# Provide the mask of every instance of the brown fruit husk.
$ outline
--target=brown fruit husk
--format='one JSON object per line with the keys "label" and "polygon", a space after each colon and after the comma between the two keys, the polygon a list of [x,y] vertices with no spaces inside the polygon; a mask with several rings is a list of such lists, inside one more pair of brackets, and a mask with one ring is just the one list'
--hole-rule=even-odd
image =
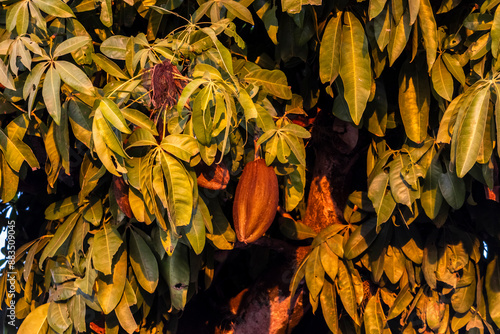
{"label": "brown fruit husk", "polygon": [[130,206],[128,194],[128,186],[125,182],[122,177],[113,176],[113,187],[115,198],[120,209],[128,218],[132,218],[133,214]]}
{"label": "brown fruit husk", "polygon": [[275,217],[278,205],[279,195],[279,190],[277,177],[272,167],[268,167],[263,159],[258,159],[247,164],[244,169],[237,186],[233,207],[233,217],[236,234],[239,241],[245,243],[252,243],[261,237],[268,229],[272,223]]}
{"label": "brown fruit husk", "polygon": [[225,189],[230,179],[230,174],[228,169],[224,163],[214,164],[208,167],[205,163],[201,162],[195,169],[197,173],[197,184],[202,187],[207,189],[216,190],[221,190]]}

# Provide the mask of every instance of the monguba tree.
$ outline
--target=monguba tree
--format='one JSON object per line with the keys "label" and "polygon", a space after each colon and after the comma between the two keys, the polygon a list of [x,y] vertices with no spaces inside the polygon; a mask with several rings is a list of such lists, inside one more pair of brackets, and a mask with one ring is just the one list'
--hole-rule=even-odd
{"label": "monguba tree", "polygon": [[[3,270],[0,283],[0,297],[6,333],[264,333],[496,333],[500,327],[499,199],[498,182],[500,86],[500,1],[414,0],[323,1],[319,0],[168,0],[148,1],[10,0],[1,2],[0,23],[0,190],[3,227],[15,221],[16,253]],[[260,227],[271,219],[278,212],[269,229]],[[15,304],[14,323],[7,315]],[[261,223],[255,212],[266,215]],[[276,209],[276,187],[280,195]]]}

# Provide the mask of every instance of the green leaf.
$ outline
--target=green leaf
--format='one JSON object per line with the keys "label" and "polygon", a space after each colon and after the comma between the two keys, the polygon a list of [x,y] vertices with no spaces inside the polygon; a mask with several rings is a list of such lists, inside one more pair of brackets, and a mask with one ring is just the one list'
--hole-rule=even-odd
{"label": "green leaf", "polygon": [[[305,165],[300,165],[287,176],[285,186],[285,209],[289,212],[296,208],[302,200],[304,196],[306,179],[305,178]],[[280,141],[283,145],[283,141],[280,137]],[[266,153],[266,159],[267,157],[267,151]]]}
{"label": "green leaf", "polygon": [[500,304],[497,302],[500,295],[500,266],[498,263],[498,256],[495,256],[489,263],[487,267],[485,279],[485,285],[488,303],[488,308],[489,314],[496,325],[500,327]]}
{"label": "green leaf", "polygon": [[[326,273],[327,273],[331,280],[335,280],[337,276],[338,272],[338,265],[339,259],[337,256],[330,248],[325,242],[320,245],[320,252],[321,262],[324,269]],[[323,288],[326,288],[327,284],[327,280],[325,280],[325,284]]]}
{"label": "green leaf", "polygon": [[145,290],[150,293],[154,292],[158,284],[159,277],[158,266],[155,256],[143,238],[133,230],[131,230],[129,246],[130,252],[129,259],[137,280],[141,286]]}
{"label": "green leaf", "polygon": [[491,35],[491,52],[494,58],[499,58],[499,54],[500,32],[500,6],[498,6],[495,11],[494,16],[493,22],[490,33]]}
{"label": "green leaf", "polygon": [[301,165],[305,166],[306,165],[305,158],[305,148],[302,142],[294,135],[282,133],[280,133],[279,136],[284,139],[289,146],[291,150]]}
{"label": "green leaf", "polygon": [[410,15],[408,11],[405,11],[397,25],[391,29],[390,39],[388,48],[389,63],[391,67],[400,55],[406,46],[409,39],[410,33],[412,29],[410,21]]}
{"label": "green leaf", "polygon": [[206,242],[205,233],[205,219],[211,217],[207,209],[205,214],[207,217],[205,218],[203,212],[203,205],[205,204],[200,204],[202,200],[199,197],[199,201],[197,206],[193,213],[193,216],[189,226],[188,225],[189,230],[186,232],[186,236],[190,243],[193,250],[197,255],[201,254],[205,246],[205,240]]}
{"label": "green leaf", "polygon": [[72,88],[86,95],[94,96],[94,88],[91,81],[83,71],[73,64],[69,62],[65,61],[55,61],[54,64],[56,70],[62,80]]}
{"label": "green leaf", "polygon": [[57,332],[62,333],[67,329],[68,329],[72,322],[69,317],[68,307],[66,302],[51,302],[48,310],[48,314],[47,318],[49,326]]}
{"label": "green leaf", "polygon": [[248,22],[252,25],[254,25],[254,23],[251,12],[245,7],[242,3],[231,0],[221,0],[220,2],[225,6],[228,11],[228,12],[244,21]]}
{"label": "green leaf", "polygon": [[123,36],[119,35],[115,35],[110,37],[103,41],[100,47],[100,51],[106,56],[112,59],[125,60],[126,56],[127,48],[127,44],[129,41],[130,37]]}
{"label": "green leaf", "polygon": [[285,11],[291,14],[296,14],[300,13],[303,5],[321,5],[321,0],[281,0],[282,10],[284,13]]}
{"label": "green leaf", "polygon": [[2,61],[0,61],[0,84],[4,85],[7,88],[12,90],[16,90],[13,77],[12,76],[8,69],[7,65]]}
{"label": "green leaf", "polygon": [[120,302],[125,286],[127,278],[127,251],[123,248],[113,268],[112,275],[109,275],[97,280],[97,290],[96,288],[97,299],[104,314],[108,314],[112,312]]}
{"label": "green leaf", "polygon": [[12,32],[16,26],[18,16],[20,11],[22,11],[25,4],[22,0],[13,4],[7,8],[6,19],[6,29],[10,32]]}
{"label": "green leaf", "polygon": [[412,295],[408,284],[404,288],[402,288],[393,304],[392,305],[388,313],[387,320],[389,320],[393,319],[403,312],[406,308],[413,300],[413,295]]}
{"label": "green leaf", "polygon": [[451,74],[463,85],[461,86],[465,86],[465,76],[463,68],[460,64],[460,63],[456,58],[451,55],[447,53],[443,53],[445,54],[442,54],[442,58],[446,67]]}
{"label": "green leaf", "polygon": [[86,332],[85,314],[86,316],[86,307],[85,302],[82,295],[76,295],[71,298],[68,305],[70,316],[73,321],[74,329],[78,332]]}
{"label": "green leaf", "polygon": [[344,97],[347,102],[352,119],[357,126],[359,124],[369,98],[372,84],[371,67],[368,45],[368,41],[361,23],[353,13],[347,12],[343,16],[344,24],[342,30],[342,38],[340,68],[340,74],[344,87]]}
{"label": "green leaf", "polygon": [[50,15],[63,18],[75,17],[73,12],[67,4],[62,1],[58,0],[33,0],[33,3],[40,9],[46,13]]}
{"label": "green leaf", "polygon": [[91,38],[88,36],[77,36],[68,39],[59,44],[55,49],[52,56],[55,58],[62,56],[75,51],[90,43],[91,43]]}
{"label": "green leaf", "polygon": [[490,88],[488,84],[476,93],[461,122],[459,127],[456,127],[453,134],[452,141],[456,141],[456,150],[455,161],[457,174],[461,179],[472,167],[476,161],[483,138],[486,125],[490,96]]}
{"label": "green leaf", "polygon": [[376,17],[381,13],[384,8],[387,1],[388,0],[370,0],[368,9],[369,19],[371,20]]}
{"label": "green leaf", "polygon": [[319,72],[321,83],[333,83],[338,75],[339,73],[341,40],[342,26],[341,15],[335,15],[328,23],[324,31],[319,52]]}
{"label": "green leaf", "polygon": [[20,169],[24,161],[27,161],[30,166],[35,169],[40,167],[38,161],[36,157],[29,146],[21,140],[23,138],[9,138],[0,128],[0,150],[3,152],[5,160],[7,161],[9,165],[14,171],[19,172]]}
{"label": "green leaf", "polygon": [[356,299],[356,295],[351,275],[347,267],[344,263],[344,261],[339,261],[338,275],[338,279],[336,280],[338,292],[343,305],[345,309],[350,316],[356,324],[360,325],[360,320],[357,312],[358,308]]}
{"label": "green leaf", "polygon": [[43,334],[47,333],[48,327],[47,317],[50,304],[49,302],[38,307],[29,313],[22,323],[17,332],[19,334]]}
{"label": "green leaf", "polygon": [[446,100],[451,101],[453,96],[453,79],[451,73],[447,69],[440,56],[439,56],[435,62],[432,68],[431,73],[431,77],[434,89],[442,98]]}
{"label": "green leaf", "polygon": [[258,112],[256,106],[253,101],[250,97],[248,93],[245,89],[240,89],[239,93],[238,94],[238,100],[243,108],[244,112],[245,118],[248,122],[251,119],[257,118],[258,116]]}
{"label": "green leaf", "polygon": [[282,71],[276,70],[257,69],[249,73],[245,76],[244,80],[249,83],[253,83],[254,85],[261,86],[269,93],[274,96],[283,99],[288,100],[292,98],[292,93],[287,81],[285,74]]}
{"label": "green leaf", "polygon": [[136,331],[138,326],[136,322],[130,309],[130,306],[135,305],[137,301],[133,289],[128,281],[126,280],[125,289],[120,301],[115,310],[116,315],[121,326],[121,327],[127,331],[127,333],[131,334]]}
{"label": "green leaf", "polygon": [[307,286],[309,290],[311,297],[316,300],[323,286],[325,278],[325,272],[321,262],[320,247],[315,247],[311,252],[307,260],[305,271],[305,275]]}
{"label": "green leaf", "polygon": [[339,332],[338,321],[337,306],[336,302],[337,296],[336,297],[335,287],[329,280],[325,280],[325,281],[320,297],[320,301],[323,314],[325,320],[327,324],[329,329],[331,330],[333,334],[338,334]]}
{"label": "green leaf", "polygon": [[196,139],[189,135],[181,134],[173,134],[165,137],[161,142],[160,147],[167,152],[173,155],[179,159],[188,162],[192,159],[191,158],[199,153],[198,145]]}
{"label": "green leaf", "polygon": [[376,295],[372,296],[366,305],[364,312],[364,325],[366,334],[383,334],[384,326],[386,321],[385,316],[378,292]]}
{"label": "green leaf", "polygon": [[281,131],[289,133],[299,138],[304,138],[304,139],[312,137],[311,136],[311,134],[305,129],[301,126],[292,123],[288,123],[279,130]]}
{"label": "green leaf", "polygon": [[112,274],[112,267],[113,257],[116,253],[123,242],[119,233],[116,228],[107,223],[95,234],[94,241],[94,246],[92,254],[92,257],[95,269],[101,272],[105,275],[109,275]]}
{"label": "green leaf", "polygon": [[381,224],[387,221],[391,216],[396,204],[391,193],[391,191],[387,191],[387,187],[389,184],[389,175],[382,170],[373,178],[373,179],[369,186],[368,196],[372,202],[374,207],[377,214],[377,230],[380,228]]}
{"label": "green leaf", "polygon": [[49,113],[57,124],[59,125],[61,114],[60,89],[61,84],[61,80],[60,76],[58,72],[53,66],[49,66],[49,68],[46,73],[43,85],[42,92],[43,97],[46,108]]}
{"label": "green leaf", "polygon": [[442,168],[439,161],[436,156],[433,160],[427,171],[424,181],[421,195],[420,200],[422,206],[425,212],[430,219],[435,219],[437,216],[442,205],[443,197],[439,188],[439,180],[442,174]]}
{"label": "green leaf", "polygon": [[465,196],[466,192],[465,185],[463,179],[457,177],[454,173],[448,171],[440,175],[439,180],[439,187],[443,196],[446,201],[451,207],[455,209],[459,209],[463,204],[465,200]]}
{"label": "green leaf", "polygon": [[437,34],[437,27],[433,12],[433,10],[429,0],[422,0],[420,3],[420,9],[418,14],[418,18],[419,26],[421,30],[424,42],[424,46],[426,51],[428,69],[430,70],[432,67],[436,58],[437,49],[438,45]]}
{"label": "green leaf", "polygon": [[391,27],[392,19],[389,8],[385,7],[381,13],[381,15],[378,15],[373,21],[373,28],[377,43],[379,50],[383,51],[390,41],[391,39]]}
{"label": "green leaf", "polygon": [[120,110],[125,119],[130,122],[150,132],[154,135],[158,135],[158,132],[154,123],[154,122],[149,119],[146,115],[139,111],[135,109],[127,108],[125,108]]}
{"label": "green leaf", "polygon": [[83,212],[83,216],[85,220],[91,223],[95,226],[99,226],[101,220],[103,215],[103,206],[101,200],[97,199],[87,204],[87,205]]}
{"label": "green leaf", "polygon": [[129,158],[127,154],[123,148],[123,143],[122,141],[113,130],[108,122],[104,117],[100,109],[97,109],[94,116],[92,131],[92,135],[94,140],[95,147],[100,159],[104,163],[103,158],[99,154],[99,140],[104,142],[110,150],[125,158]]}
{"label": "green leaf", "polygon": [[390,170],[389,176],[390,184],[390,189],[395,201],[398,203],[404,204],[411,208],[412,200],[411,189],[409,184],[404,180],[402,174],[404,169],[408,168],[403,164],[403,154],[400,154],[394,158],[394,160],[389,164]]}
{"label": "green leaf", "polygon": [[59,249],[68,239],[72,232],[80,215],[78,213],[74,213],[68,217],[62,225],[58,227],[54,235],[50,241],[45,247],[43,251],[39,261],[39,266],[41,270],[44,262],[47,257],[53,257]]}
{"label": "green leaf", "polygon": [[[459,313],[465,313],[469,311],[473,305],[476,297],[476,286],[475,271],[476,270],[472,269],[472,281],[469,285],[462,287],[457,287],[451,298],[451,303],[454,310]],[[487,292],[488,294],[488,288],[486,284]],[[474,268],[472,265],[470,267]],[[488,297],[488,299],[492,297]]]}
{"label": "green leaf", "polygon": [[103,98],[100,102],[98,108],[102,113],[105,119],[112,125],[123,133],[130,134],[131,130],[129,128],[123,115],[118,107],[115,102],[114,102],[108,98]]}
{"label": "green leaf", "polygon": [[78,207],[78,196],[74,195],[63,200],[51,204],[45,211],[45,219],[50,220],[56,220],[65,217],[74,212]]}
{"label": "green leaf", "polygon": [[407,63],[402,66],[400,74],[399,99],[399,104],[401,115],[407,136],[416,143],[421,143],[427,136],[427,132],[430,104],[430,91],[427,74],[425,71],[420,70],[421,65],[416,65],[414,61],[413,63]]}
{"label": "green leaf", "polygon": [[108,74],[117,78],[126,80],[129,78],[128,77],[117,64],[102,54],[92,53],[91,57],[96,64],[98,66]]}
{"label": "green leaf", "polygon": [[376,239],[377,235],[376,231],[377,223],[376,219],[371,219],[361,224],[361,225],[353,231],[344,247],[344,257],[349,260],[355,258],[363,253],[373,242]]}
{"label": "green leaf", "polygon": [[73,132],[76,138],[90,148],[91,136],[92,125],[85,112],[78,103],[71,99],[68,103],[68,112],[69,120],[71,124]]}
{"label": "green leaf", "polygon": [[180,242],[171,256],[167,256],[162,259],[160,263],[160,270],[163,277],[167,283],[170,293],[171,307],[177,310],[183,310],[187,300],[187,293],[190,280],[190,269],[188,248],[182,244]]}
{"label": "green leaf", "polygon": [[23,35],[27,32],[28,26],[30,19],[30,15],[28,9],[28,2],[27,2],[22,1],[23,5],[21,6],[16,19],[16,31],[18,35]]}
{"label": "green leaf", "polygon": [[383,265],[384,271],[390,282],[396,285],[400,280],[402,276],[406,269],[405,266],[405,257],[398,248],[391,246],[393,245],[388,245],[385,256]]}
{"label": "green leaf", "polygon": [[193,79],[195,80],[190,81],[184,88],[178,100],[177,109],[178,113],[181,113],[184,107],[188,101],[190,97],[198,87],[202,84],[207,82],[207,80],[205,79]]}
{"label": "green leaf", "polygon": [[176,226],[185,226],[190,224],[193,207],[193,188],[190,177],[186,172],[184,166],[179,161],[168,154],[162,152],[160,155],[160,160],[163,173],[167,182],[169,206],[169,211],[171,219]]}

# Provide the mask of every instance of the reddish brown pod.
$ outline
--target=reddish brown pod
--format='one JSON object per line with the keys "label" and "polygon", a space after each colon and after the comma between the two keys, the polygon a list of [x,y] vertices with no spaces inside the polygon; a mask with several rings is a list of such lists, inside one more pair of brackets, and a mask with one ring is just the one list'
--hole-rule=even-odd
{"label": "reddish brown pod", "polygon": [[221,190],[225,189],[230,179],[230,174],[228,169],[224,163],[216,164],[212,164],[211,166],[207,166],[203,161],[195,167],[197,174],[197,184],[202,187],[207,189],[216,190]]}
{"label": "reddish brown pod", "polygon": [[268,167],[263,159],[258,159],[247,164],[244,169],[237,186],[233,207],[233,217],[236,234],[239,241],[245,243],[251,243],[257,240],[265,233],[272,223],[277,211],[279,196],[279,190],[277,177],[272,167]]}

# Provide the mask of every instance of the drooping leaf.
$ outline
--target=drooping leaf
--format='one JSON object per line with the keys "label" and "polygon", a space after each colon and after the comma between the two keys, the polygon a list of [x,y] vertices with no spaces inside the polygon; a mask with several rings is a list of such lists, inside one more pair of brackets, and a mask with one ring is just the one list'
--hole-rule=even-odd
{"label": "drooping leaf", "polygon": [[157,261],[153,253],[145,241],[139,234],[132,230],[130,236],[129,246],[130,248],[130,254],[129,256],[131,265],[134,271],[136,277],[139,283],[147,292],[152,293],[154,292],[158,284],[159,277]]}
{"label": "drooping leaf", "polygon": [[262,69],[258,69],[260,70],[255,70],[247,74],[244,79],[247,82],[252,83],[259,86],[263,86],[264,89],[272,95],[282,99],[288,100],[292,98],[292,93],[290,88],[288,85],[287,79],[284,73],[278,70],[273,70],[273,71]]}
{"label": "drooping leaf", "polygon": [[22,323],[17,333],[20,334],[44,334],[47,332],[48,328],[47,316],[50,305],[50,303],[46,303],[36,308],[36,309],[29,313]]}
{"label": "drooping leaf", "polygon": [[308,258],[305,269],[305,276],[307,285],[310,292],[310,296],[316,300],[317,300],[320,292],[323,286],[325,278],[325,272],[321,262],[320,247],[315,247],[312,251]]}
{"label": "drooping leaf", "polygon": [[40,9],[46,13],[50,15],[63,18],[75,17],[73,12],[67,4],[62,1],[58,0],[33,0],[33,3]]}
{"label": "drooping leaf", "polygon": [[62,225],[58,227],[54,235],[50,241],[45,247],[40,258],[39,263],[41,269],[46,258],[54,256],[58,250],[66,241],[69,237],[73,230],[79,217],[79,213],[74,213],[68,217]]}
{"label": "drooping leaf", "polygon": [[340,68],[340,76],[342,80],[344,88],[344,97],[348,104],[351,117],[355,124],[359,124],[370,95],[372,81],[370,57],[368,51],[368,40],[366,36],[362,25],[352,12],[346,12],[343,17],[342,38]]}
{"label": "drooping leaf", "polygon": [[357,306],[356,295],[351,275],[347,267],[343,261],[339,261],[339,268],[338,273],[337,288],[340,298],[345,309],[354,322],[359,325],[358,307]]}
{"label": "drooping leaf", "polygon": [[319,55],[319,62],[320,70],[319,68],[320,79],[322,83],[333,83],[338,75],[339,75],[341,38],[342,34],[342,26],[341,15],[335,15],[328,23],[323,33],[322,42],[321,40]]}
{"label": "drooping leaf", "polygon": [[81,48],[87,44],[91,42],[91,40],[89,36],[78,36],[70,38],[64,41],[56,47],[53,53],[53,57],[56,58],[73,52]]}
{"label": "drooping leaf", "polygon": [[[119,253],[119,257],[115,263],[112,275],[108,275],[97,279],[97,299],[104,314],[109,314],[114,310],[120,301],[124,290],[127,277],[127,251],[123,248]],[[94,252],[98,249],[94,248]]]}
{"label": "drooping leaf", "polygon": [[165,256],[160,263],[160,271],[164,279],[166,280],[170,294],[171,304],[174,309],[183,310],[187,300],[187,293],[190,277],[190,270],[188,254],[188,248],[182,244],[178,244],[171,256]]}
{"label": "drooping leaf", "polygon": [[433,66],[434,62],[436,58],[437,49],[438,45],[437,34],[437,27],[432,7],[429,0],[422,0],[420,3],[420,9],[418,15],[419,26],[422,32],[423,39],[427,57],[427,64],[429,71]]}
{"label": "drooping leaf", "polygon": [[480,90],[474,97],[464,116],[458,127],[456,127],[453,134],[452,141],[456,141],[456,151],[455,160],[457,174],[461,179],[470,170],[476,161],[483,138],[486,125],[490,96],[490,87],[486,86]]}
{"label": "drooping leaf", "polygon": [[58,72],[53,66],[49,66],[49,69],[47,70],[43,84],[42,93],[47,110],[52,117],[56,124],[59,124],[61,115],[60,88],[61,84],[61,80],[60,76]]}
{"label": "drooping leaf", "polygon": [[172,220],[176,226],[186,226],[190,223],[193,207],[193,197],[192,186],[190,176],[186,173],[185,168],[180,162],[168,154],[161,152],[160,159],[163,173],[167,182],[167,192],[169,204],[169,211]]}
{"label": "drooping leaf", "polygon": [[123,242],[119,233],[115,227],[107,223],[95,234],[94,241],[94,250],[92,254],[93,261],[95,269],[103,273],[104,275],[108,275],[112,274],[112,269],[113,257],[116,253]]}
{"label": "drooping leaf", "polygon": [[324,317],[329,329],[331,330],[333,334],[338,334],[339,330],[336,298],[335,285],[329,282],[329,280],[325,280],[325,281],[320,297],[321,306]]}
{"label": "drooping leaf", "polygon": [[386,321],[379,294],[375,294],[377,295],[372,296],[368,302],[365,308],[364,317],[364,322],[365,332],[368,334],[379,334],[383,333],[384,323]]}
{"label": "drooping leaf", "polygon": [[47,319],[49,326],[57,332],[63,333],[73,322],[69,318],[68,307],[66,302],[51,302],[48,310],[48,314]]}
{"label": "drooping leaf", "polygon": [[401,69],[400,75],[399,98],[399,105],[403,122],[408,138],[417,143],[421,143],[427,136],[427,132],[430,104],[430,91],[427,74],[419,68],[422,66],[416,65],[414,61],[413,63],[406,63]]}
{"label": "drooping leaf", "polygon": [[353,231],[344,247],[344,257],[349,260],[354,258],[362,254],[371,244],[375,239],[377,235],[376,231],[377,223],[376,219],[371,219],[367,221],[362,223],[358,228]]}
{"label": "drooping leaf", "polygon": [[450,73],[442,60],[440,55],[436,60],[432,68],[431,72],[431,76],[433,87],[440,96],[446,100],[451,101],[453,96],[453,81],[451,73]]}

